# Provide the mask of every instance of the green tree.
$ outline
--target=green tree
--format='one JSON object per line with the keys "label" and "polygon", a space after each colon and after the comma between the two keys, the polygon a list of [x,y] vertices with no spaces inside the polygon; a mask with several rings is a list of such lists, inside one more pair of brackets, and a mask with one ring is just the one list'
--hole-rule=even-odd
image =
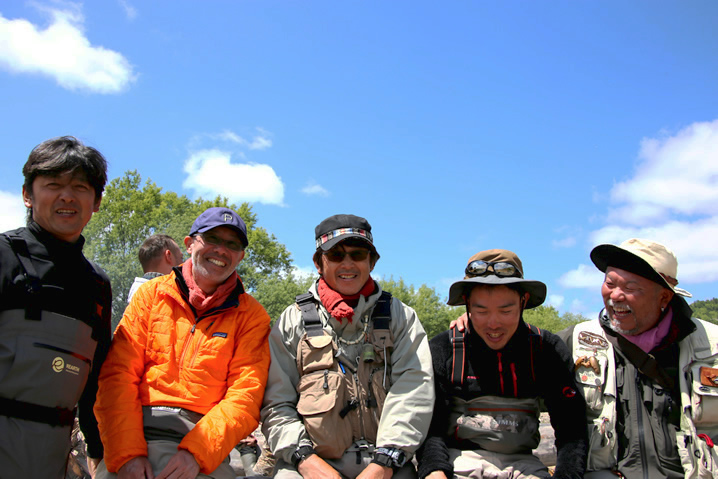
{"label": "green tree", "polygon": [[575,324],[588,320],[589,319],[579,314],[571,313],[565,313],[561,317],[556,307],[545,305],[540,306],[524,311],[523,316],[526,322],[538,327],[555,333]]}
{"label": "green tree", "polygon": [[384,278],[378,281],[382,288],[407,305],[413,308],[427,333],[428,338],[432,338],[443,331],[448,329],[450,321],[455,319],[463,313],[463,308],[455,307],[451,307],[445,304],[433,288],[423,285],[417,289],[412,285],[407,285],[401,277],[398,281],[394,280],[393,276],[388,279]]}
{"label": "green tree", "polygon": [[114,179],[106,187],[100,210],[94,214],[83,233],[86,239],[85,254],[105,270],[112,281],[113,297],[113,329],[119,321],[126,306],[126,297],[135,276],[139,276],[143,273],[137,257],[138,246],[150,235],[160,233],[171,235],[184,251],[184,239],[197,216],[206,209],[213,206],[225,206],[237,211],[247,225],[249,243],[244,260],[240,264],[238,271],[247,290],[253,291],[264,277],[281,273],[288,274],[291,267],[291,257],[285,246],[279,242],[263,228],[257,226],[257,219],[249,204],[243,202],[239,207],[228,203],[227,198],[218,197],[211,201],[200,198],[194,201],[173,192],[165,192],[148,178],[143,187],[141,178],[137,171],[128,171],[122,177]]}
{"label": "green tree", "polygon": [[709,300],[697,300],[690,304],[693,311],[693,316],[713,323],[718,325],[718,298],[714,298]]}
{"label": "green tree", "polygon": [[301,278],[291,273],[287,275],[275,274],[266,278],[260,283],[252,294],[265,308],[274,324],[286,307],[294,303],[297,295],[307,292],[311,285],[316,280],[316,276]]}

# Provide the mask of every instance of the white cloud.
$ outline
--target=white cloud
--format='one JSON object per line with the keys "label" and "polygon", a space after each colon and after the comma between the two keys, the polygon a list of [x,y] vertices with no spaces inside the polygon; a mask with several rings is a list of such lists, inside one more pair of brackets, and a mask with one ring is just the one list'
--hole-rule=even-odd
{"label": "white cloud", "polygon": [[639,225],[645,225],[658,220],[666,220],[671,214],[692,215],[718,215],[718,119],[711,122],[694,123],[672,136],[657,139],[645,138],[641,141],[638,163],[633,177],[614,186],[611,191],[611,200],[617,206],[609,212],[609,221]]}
{"label": "white cloud", "polygon": [[295,278],[300,279],[306,279],[312,277],[317,277],[318,274],[316,268],[312,265],[313,266],[303,267],[293,266],[292,272]]}
{"label": "white cloud", "polygon": [[2,232],[20,227],[25,225],[26,212],[27,210],[23,202],[20,192],[13,193],[4,191],[0,191],[0,232]]}
{"label": "white cloud", "polygon": [[558,248],[568,248],[572,247],[576,245],[577,241],[575,237],[566,237],[564,238],[552,241],[552,243],[553,247]]}
{"label": "white cloud", "polygon": [[133,20],[137,17],[138,13],[136,8],[130,4],[127,0],[119,0],[119,3],[126,15],[129,20]]}
{"label": "white cloud", "polygon": [[558,279],[558,283],[565,288],[584,288],[598,290],[603,280],[604,274],[593,265],[580,264],[577,268],[564,274]]}
{"label": "white cloud", "polygon": [[195,190],[197,195],[210,198],[219,195],[226,197],[232,202],[256,202],[268,204],[283,205],[284,185],[270,165],[251,163],[232,163],[230,153],[215,149],[208,149],[193,153],[185,163],[184,170],[187,176],[183,184],[185,188]]}
{"label": "white cloud", "polygon": [[302,188],[301,192],[307,195],[313,195],[325,197],[329,197],[329,191],[320,185],[319,185],[311,181],[303,188]]}
{"label": "white cloud", "polygon": [[631,237],[645,238],[663,243],[675,252],[679,262],[678,280],[684,283],[700,283],[718,280],[718,250],[715,246],[715,240],[718,236],[718,119],[711,122],[697,122],[672,135],[666,135],[657,139],[646,138],[641,141],[638,162],[633,176],[615,185],[610,192],[612,206],[608,213],[608,224],[590,234],[593,245],[605,243],[619,244]]}
{"label": "white cloud", "polygon": [[565,297],[561,295],[551,294],[549,294],[547,300],[548,305],[555,307],[556,309],[560,309],[563,304],[565,300]]}
{"label": "white cloud", "polygon": [[208,135],[212,138],[222,140],[244,146],[251,150],[262,150],[272,147],[272,140],[266,137],[269,136],[262,130],[259,132],[262,134],[256,136],[250,141],[242,137],[230,130],[225,130],[220,133],[213,135]]}
{"label": "white cloud", "polygon": [[137,77],[126,58],[119,53],[100,46],[93,46],[85,35],[83,17],[80,4],[64,3],[62,8],[38,7],[50,17],[49,25],[44,28],[23,19],[10,20],[0,15],[0,67],[16,73],[40,74],[53,78],[61,87],[71,90],[87,90],[91,92],[107,94],[120,92],[126,89]]}

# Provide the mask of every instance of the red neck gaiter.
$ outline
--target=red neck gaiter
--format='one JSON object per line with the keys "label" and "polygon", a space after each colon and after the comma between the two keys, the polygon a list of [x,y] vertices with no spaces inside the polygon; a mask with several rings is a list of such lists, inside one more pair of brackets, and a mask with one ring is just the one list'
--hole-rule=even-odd
{"label": "red neck gaiter", "polygon": [[369,296],[374,292],[375,288],[374,281],[370,277],[359,292],[353,295],[344,295],[334,290],[327,284],[323,278],[320,278],[318,285],[318,291],[320,299],[322,303],[330,314],[334,318],[341,322],[345,318],[352,322],[354,312],[354,308],[358,303],[360,296]]}
{"label": "red neck gaiter", "polygon": [[183,263],[182,268],[182,275],[189,290],[189,302],[195,309],[199,317],[206,311],[222,304],[237,285],[238,276],[235,270],[211,295],[208,295],[197,286],[192,274],[193,269],[192,260],[190,259]]}

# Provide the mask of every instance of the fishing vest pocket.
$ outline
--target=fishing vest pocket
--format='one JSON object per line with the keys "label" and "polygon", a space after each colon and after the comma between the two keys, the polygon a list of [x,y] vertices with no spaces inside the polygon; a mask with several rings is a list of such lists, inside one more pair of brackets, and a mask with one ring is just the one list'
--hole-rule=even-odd
{"label": "fishing vest pocket", "polygon": [[529,453],[538,446],[540,441],[539,422],[539,402],[537,398],[523,399],[507,398],[492,396],[483,396],[467,401],[455,396],[452,402],[452,409],[449,434],[460,440],[472,442],[482,449],[493,452],[509,454]]}
{"label": "fishing vest pocket", "polygon": [[299,353],[297,358],[298,364],[298,370],[305,374],[320,370],[331,368],[334,363],[335,347],[331,336],[325,333],[324,334],[315,336],[304,335],[300,342],[299,349]]}
{"label": "fishing vest pocket", "polygon": [[615,454],[616,447],[615,426],[609,418],[601,417],[594,420],[588,424],[589,436],[588,470],[610,469],[614,466],[616,461]]}
{"label": "fishing vest pocket", "polygon": [[692,419],[697,428],[706,427],[714,427],[718,426],[718,359],[710,358],[714,360],[696,362],[691,366],[692,380],[691,408],[692,412]]}
{"label": "fishing vest pocket", "polygon": [[302,416],[305,427],[313,443],[317,454],[323,458],[340,458],[353,441],[350,414],[357,406],[350,396],[346,375],[339,372],[326,369],[305,374],[300,378],[297,388],[299,399],[297,405],[297,411]]}
{"label": "fishing vest pocket", "polygon": [[578,357],[574,357],[575,363],[575,379],[577,383],[582,389],[585,400],[589,408],[595,410],[599,410],[603,408],[604,397],[603,392],[606,379],[606,375],[608,360],[604,355],[596,355],[590,354],[584,355],[580,354],[587,351],[579,351]]}
{"label": "fishing vest pocket", "polygon": [[0,312],[0,396],[42,406],[73,409],[82,394],[91,368],[97,342],[92,337],[92,328],[84,322],[55,313],[42,311],[40,320],[26,320],[23,309]]}

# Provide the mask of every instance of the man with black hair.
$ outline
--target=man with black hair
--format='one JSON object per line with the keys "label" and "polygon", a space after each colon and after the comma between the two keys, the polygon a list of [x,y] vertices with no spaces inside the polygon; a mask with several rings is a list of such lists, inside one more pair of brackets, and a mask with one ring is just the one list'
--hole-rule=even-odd
{"label": "man with black hair", "polygon": [[434,397],[430,355],[426,335],[415,311],[381,289],[370,275],[379,257],[368,221],[358,216],[342,214],[324,219],[315,229],[316,250],[313,259],[320,276],[317,282],[282,313],[270,334],[271,366],[262,411],[262,425],[269,447],[278,459],[275,479],[353,478],[366,479],[412,478],[417,474],[410,460],[428,431]]}
{"label": "man with black hair", "polygon": [[178,266],[182,263],[183,257],[182,253],[179,247],[172,237],[165,234],[156,234],[150,236],[143,242],[138,251],[138,257],[144,273],[142,277],[136,277],[129,291],[127,301],[130,302],[133,295],[142,284],[154,278],[170,273],[173,267]]}
{"label": "man with black hair", "polygon": [[419,454],[419,477],[432,479],[473,478],[551,478],[548,470],[532,452],[540,443],[539,422],[540,400],[545,401],[556,436],[557,462],[553,478],[583,478],[586,462],[587,444],[584,413],[585,402],[578,392],[570,367],[570,353],[558,336],[529,325],[523,321],[523,311],[541,305],[546,298],[546,286],[541,282],[524,279],[522,262],[512,251],[494,249],[480,252],[470,258],[466,267],[464,279],[454,283],[450,288],[448,305],[466,305],[468,323],[441,333],[430,341],[436,385],[436,402],[429,435]]}
{"label": "man with black hair", "polygon": [[99,372],[110,345],[111,288],[109,279],[103,271],[84,257],[82,230],[99,207],[106,180],[107,162],[97,149],[84,145],[72,136],[47,140],[34,148],[23,168],[24,182],[21,195],[28,210],[27,226],[0,234],[0,476],[42,479],[63,478],[71,445],[70,437],[76,412],[87,444],[88,465],[92,474],[104,454],[93,410]]}

